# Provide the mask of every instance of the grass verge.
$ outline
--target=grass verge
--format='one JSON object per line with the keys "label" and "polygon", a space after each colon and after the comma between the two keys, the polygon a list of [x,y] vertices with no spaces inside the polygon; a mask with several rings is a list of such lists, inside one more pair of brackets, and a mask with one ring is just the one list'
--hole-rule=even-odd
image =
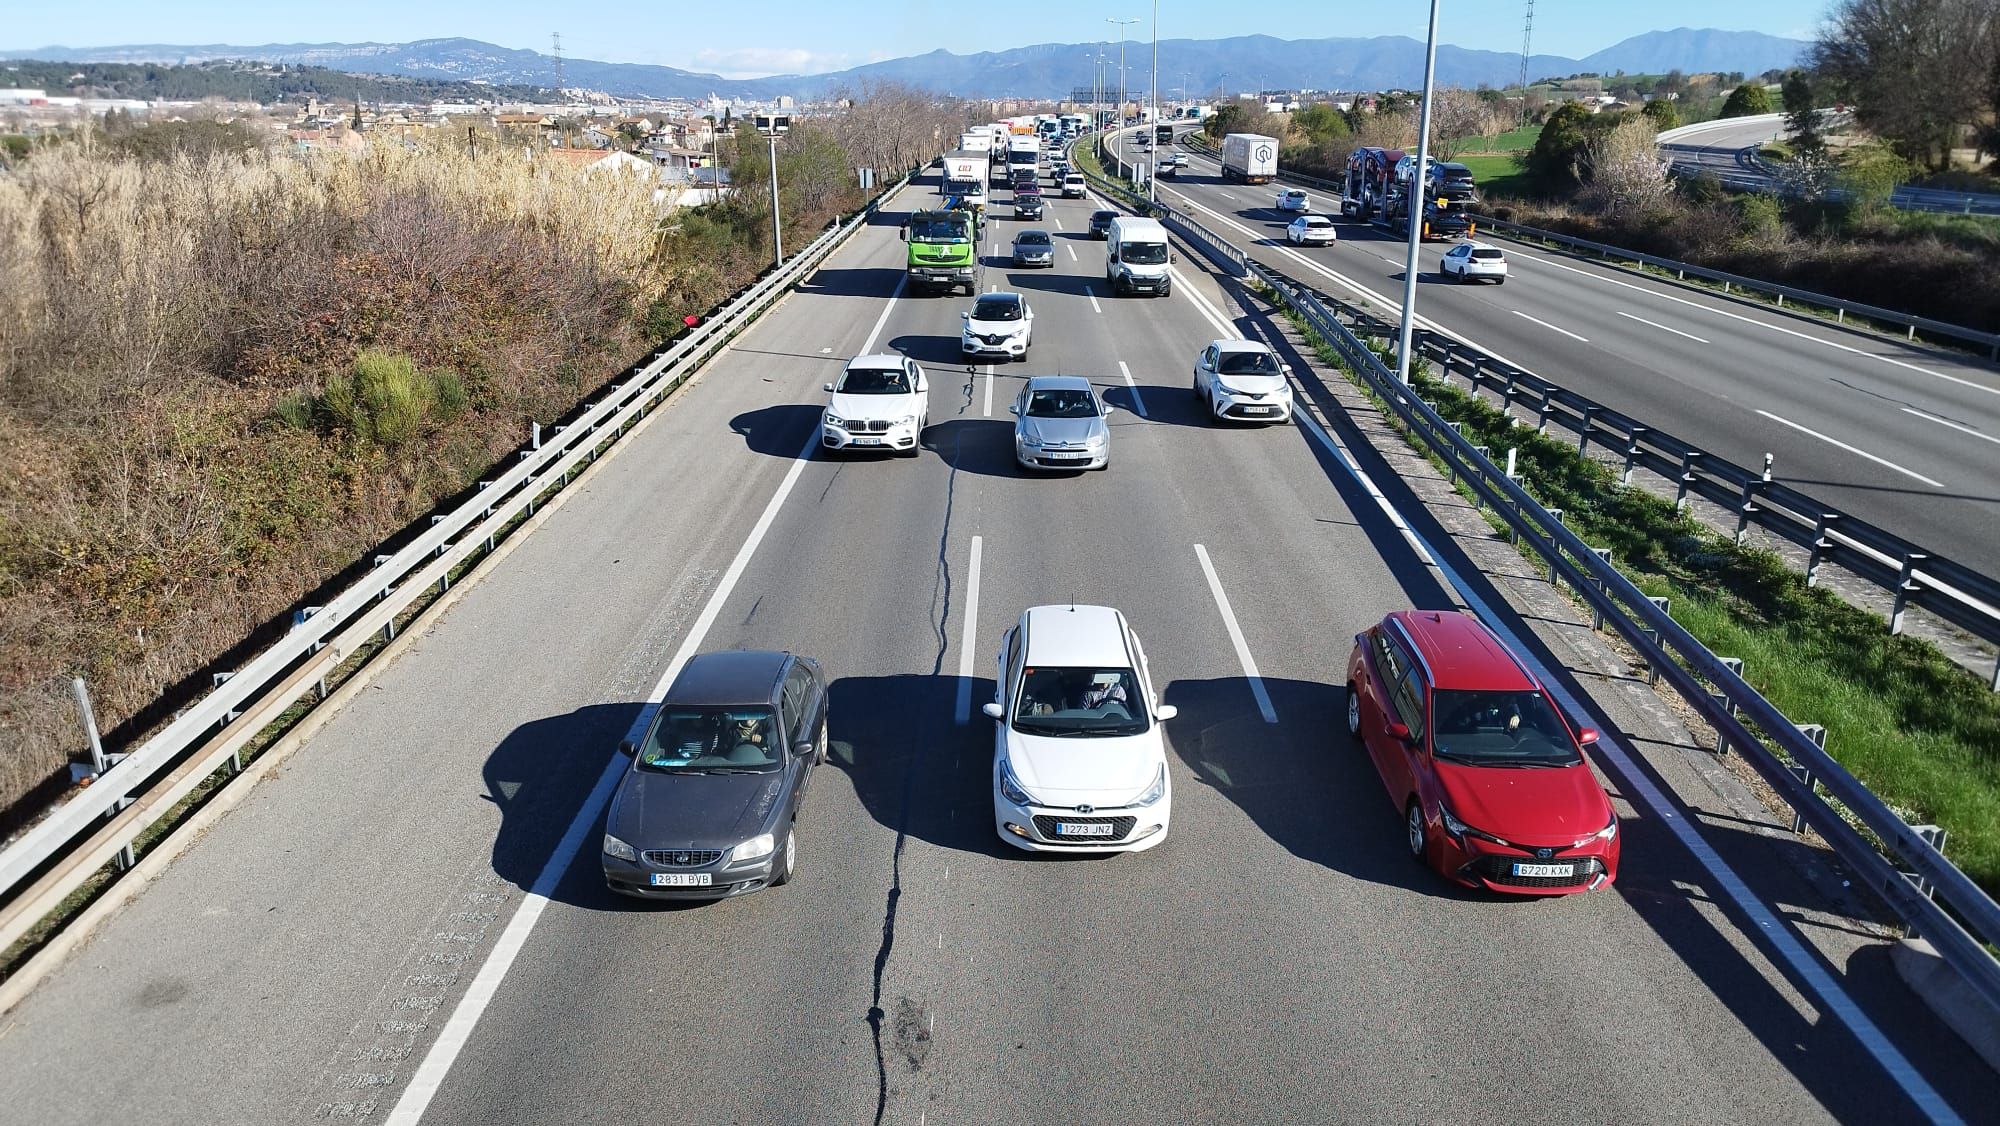
{"label": "grass verge", "polygon": [[[1773,552],[1739,546],[1664,499],[1619,482],[1615,474],[1565,443],[1517,425],[1498,407],[1418,371],[1412,381],[1443,417],[1462,424],[1468,440],[1497,450],[1516,448],[1521,479],[1543,505],[1563,509],[1565,522],[1588,543],[1611,547],[1615,564],[1645,593],[1670,597],[1673,618],[1714,653],[1743,658],[1746,680],[1794,722],[1823,724],[1829,754],[1908,820],[1945,827],[1947,855],[1989,894],[2000,894],[2000,698],[1929,642],[1888,634],[1879,618],[1805,582]],[[1336,352],[1287,310],[1323,362],[1348,371]]]}

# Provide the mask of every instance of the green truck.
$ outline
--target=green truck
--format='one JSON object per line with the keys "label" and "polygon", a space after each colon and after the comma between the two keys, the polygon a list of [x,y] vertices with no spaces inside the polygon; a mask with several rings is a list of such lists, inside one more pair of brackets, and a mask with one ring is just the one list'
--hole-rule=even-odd
{"label": "green truck", "polygon": [[900,235],[907,244],[906,275],[908,287],[913,290],[936,289],[952,290],[962,285],[968,295],[977,294],[979,282],[977,247],[977,228],[974,214],[968,210],[921,210],[912,212]]}

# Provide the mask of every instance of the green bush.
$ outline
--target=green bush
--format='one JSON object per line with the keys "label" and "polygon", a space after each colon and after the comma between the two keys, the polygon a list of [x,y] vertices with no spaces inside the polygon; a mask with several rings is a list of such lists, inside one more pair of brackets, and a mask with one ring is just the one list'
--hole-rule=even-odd
{"label": "green bush", "polygon": [[[336,430],[348,432],[363,441],[389,448],[399,447],[424,433],[432,424],[445,422],[465,411],[470,401],[462,379],[451,371],[427,372],[420,370],[409,355],[382,349],[366,349],[356,356],[348,372],[330,379],[318,399],[319,414]],[[281,402],[280,411],[293,409]]]}
{"label": "green bush", "polygon": [[1752,239],[1772,236],[1784,229],[1781,203],[1777,197],[1769,194],[1751,193],[1739,197],[1738,206],[1741,234]]}
{"label": "green bush", "polygon": [[302,392],[286,396],[278,401],[272,412],[272,418],[284,426],[297,430],[308,430],[313,428],[316,412],[316,405],[312,395]]}
{"label": "green bush", "polygon": [[1734,89],[1725,102],[1719,116],[1725,118],[1768,114],[1775,111],[1769,94],[1761,82],[1745,82]]}

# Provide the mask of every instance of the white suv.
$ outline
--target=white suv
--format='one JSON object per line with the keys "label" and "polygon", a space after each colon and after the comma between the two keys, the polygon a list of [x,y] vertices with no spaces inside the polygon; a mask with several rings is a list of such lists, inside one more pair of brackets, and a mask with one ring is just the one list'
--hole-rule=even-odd
{"label": "white suv", "polygon": [[1031,345],[1033,314],[1032,309],[1020,293],[1001,291],[979,295],[970,310],[962,311],[961,351],[968,359],[995,353],[1003,360],[1024,360]]}
{"label": "white suv", "polygon": [[1030,607],[1004,636],[998,660],[996,699],[982,710],[997,722],[993,774],[995,828],[1003,841],[1029,851],[1099,853],[1147,850],[1165,840],[1170,820],[1171,786],[1162,725],[1176,716],[1177,708],[1157,703],[1141,645],[1119,610],[1101,606],[1057,605]]}
{"label": "white suv", "polygon": [[1290,421],[1293,407],[1293,392],[1287,378],[1291,369],[1280,361],[1265,343],[1245,339],[1215,340],[1195,359],[1191,391],[1217,422],[1226,419],[1281,423]]}
{"label": "white suv", "polygon": [[908,457],[918,457],[921,435],[927,423],[928,389],[924,370],[913,361],[898,354],[870,354],[850,359],[837,382],[822,385],[830,395],[822,420],[821,445],[825,450],[894,450]]}
{"label": "white suv", "polygon": [[1487,243],[1468,240],[1459,243],[1446,252],[1441,259],[1440,274],[1446,277],[1453,277],[1462,282],[1477,279],[1491,279],[1497,284],[1504,284],[1508,273],[1508,266],[1503,250]]}

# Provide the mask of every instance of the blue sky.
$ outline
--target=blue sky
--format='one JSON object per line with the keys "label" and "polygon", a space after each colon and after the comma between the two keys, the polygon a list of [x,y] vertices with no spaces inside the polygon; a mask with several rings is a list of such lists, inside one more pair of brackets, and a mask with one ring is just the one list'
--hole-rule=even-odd
{"label": "blue sky", "polygon": [[[459,35],[511,47],[548,51],[550,32],[561,32],[565,54],[608,61],[653,63],[742,77],[788,72],[813,73],[942,48],[962,53],[1045,43],[1116,39],[1108,17],[1140,17],[1127,34],[1147,38],[1152,8],[1149,0],[1004,0],[973,5],[928,0],[755,0],[749,3],[666,3],[556,6],[541,0],[345,0],[330,4],[281,3],[270,0],[93,0],[88,4],[21,3],[0,26],[0,49],[145,43],[251,45],[276,42],[396,42]],[[1579,0],[1537,0],[1534,51],[1578,58],[1635,34],[1680,26],[1748,30],[1808,39],[1833,0],[1680,0],[1670,5]],[[1159,0],[1161,38],[1211,38],[1260,33],[1289,39],[1400,34],[1422,38],[1428,11],[1422,0],[1337,4],[1322,0],[1275,4],[1271,14],[1253,14],[1243,0]],[[1442,0],[1440,40],[1466,47],[1519,51],[1524,0]]]}

